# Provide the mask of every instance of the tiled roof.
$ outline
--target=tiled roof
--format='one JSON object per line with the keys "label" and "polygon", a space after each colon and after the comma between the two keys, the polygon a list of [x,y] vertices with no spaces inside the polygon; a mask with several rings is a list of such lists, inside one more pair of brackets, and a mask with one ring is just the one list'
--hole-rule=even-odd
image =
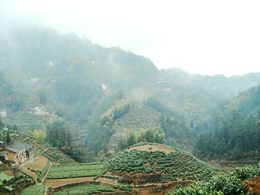
{"label": "tiled roof", "polygon": [[18,142],[12,142],[6,146],[5,149],[16,153],[17,152],[21,151],[21,150],[25,149],[27,150],[32,148],[32,147],[31,145]]}

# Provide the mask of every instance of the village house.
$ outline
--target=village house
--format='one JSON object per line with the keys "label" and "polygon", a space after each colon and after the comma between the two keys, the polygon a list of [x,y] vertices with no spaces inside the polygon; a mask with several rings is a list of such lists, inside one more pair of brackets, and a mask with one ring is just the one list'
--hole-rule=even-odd
{"label": "village house", "polygon": [[34,107],[36,108],[30,109],[28,110],[28,114],[41,115],[46,115],[48,113],[45,107]]}
{"label": "village house", "polygon": [[32,77],[34,78],[31,78],[31,82],[38,82],[40,80],[36,77]]}
{"label": "village house", "polygon": [[53,67],[54,65],[55,64],[51,61],[50,61],[45,64],[49,67]]}
{"label": "village house", "polygon": [[12,142],[9,144],[5,147],[4,146],[0,152],[0,156],[3,158],[16,164],[21,164],[27,160],[33,157],[34,155],[34,151],[33,153],[32,147],[31,145],[18,142]]}
{"label": "village house", "polygon": [[4,110],[0,110],[0,116],[2,117],[6,117],[7,115],[6,109],[2,109]]}

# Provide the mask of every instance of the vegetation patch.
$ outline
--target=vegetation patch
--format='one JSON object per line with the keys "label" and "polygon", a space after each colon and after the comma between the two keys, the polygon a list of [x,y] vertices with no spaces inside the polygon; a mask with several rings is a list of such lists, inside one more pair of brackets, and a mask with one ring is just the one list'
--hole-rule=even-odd
{"label": "vegetation patch", "polygon": [[[75,163],[77,162],[59,150],[58,148],[50,146],[50,145],[44,142],[44,141],[25,134],[13,130],[9,130],[10,135],[13,140],[24,143],[32,145],[34,150],[36,150],[36,153],[41,155],[45,157],[52,162],[55,163],[62,164]],[[8,131],[4,131],[5,135],[7,132]]]}
{"label": "vegetation patch", "polygon": [[31,186],[22,191],[21,195],[44,195],[45,191],[45,187],[42,185],[33,185],[35,186]]}
{"label": "vegetation patch", "polygon": [[236,168],[235,171],[230,174],[224,175],[217,175],[213,177],[209,180],[208,181],[198,182],[186,188],[182,188],[176,189],[170,193],[168,194],[171,195],[183,195],[198,194],[225,195],[240,195],[259,194],[260,190],[260,181],[259,177],[260,171],[259,166],[247,166],[240,168]]}
{"label": "vegetation patch", "polygon": [[114,192],[115,190],[110,187],[99,185],[82,185],[80,186],[72,187],[64,189],[60,191],[54,193],[53,195],[59,195],[78,194],[99,194],[103,192]]}
{"label": "vegetation patch", "polygon": [[83,164],[78,164],[60,165],[53,165],[50,171],[47,176],[47,179],[61,179],[68,178],[87,177],[93,177],[98,176],[102,174],[102,170],[103,166],[101,163],[81,163]]}
{"label": "vegetation patch", "polygon": [[8,181],[14,177],[9,176],[2,172],[0,172],[0,185],[2,185],[2,184],[7,182]]}
{"label": "vegetation patch", "polygon": [[[140,180],[142,184],[156,181],[157,182],[164,182],[184,180],[205,180],[210,178],[221,170],[219,170],[201,161],[195,157],[179,149],[173,148],[171,152],[169,151],[166,152],[161,150],[155,151],[149,151],[149,147],[150,148],[155,147],[162,148],[164,147],[169,149],[169,147],[164,145],[154,144],[141,143],[134,146],[127,150],[122,151],[110,157],[104,164],[104,169],[103,174],[108,172],[114,174],[122,176],[120,182],[125,183],[129,182],[134,184],[133,179],[129,179],[129,174],[134,174],[131,176],[133,177],[140,173]],[[144,147],[148,149],[143,150],[136,150]],[[146,178],[144,177],[146,174]]]}

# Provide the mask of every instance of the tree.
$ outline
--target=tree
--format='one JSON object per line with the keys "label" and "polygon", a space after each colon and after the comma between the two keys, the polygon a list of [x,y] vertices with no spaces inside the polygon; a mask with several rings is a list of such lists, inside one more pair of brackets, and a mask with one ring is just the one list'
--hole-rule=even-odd
{"label": "tree", "polygon": [[20,171],[19,167],[15,165],[13,165],[11,169],[10,169],[13,174],[15,178],[19,175]]}
{"label": "tree", "polygon": [[130,134],[127,141],[127,145],[130,146],[136,143],[136,136],[134,131],[132,130],[131,129]]}
{"label": "tree", "polygon": [[35,130],[31,131],[28,131],[28,134],[36,138],[44,140],[46,137],[46,132],[43,130]]}
{"label": "tree", "polygon": [[41,92],[40,90],[38,94],[39,98],[39,99],[42,104],[46,104],[47,102],[47,95],[45,91],[43,90],[41,90]]}
{"label": "tree", "polygon": [[6,142],[8,145],[11,141],[11,138],[8,130],[6,137]]}

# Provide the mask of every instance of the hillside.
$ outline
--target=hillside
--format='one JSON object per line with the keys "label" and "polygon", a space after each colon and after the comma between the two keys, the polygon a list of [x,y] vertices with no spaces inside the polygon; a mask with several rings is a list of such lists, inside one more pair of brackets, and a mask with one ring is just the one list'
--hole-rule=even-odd
{"label": "hillside", "polygon": [[[78,147],[78,151],[81,155],[85,151],[92,152],[96,155],[101,151],[105,151],[121,139],[129,135],[130,129],[137,131],[156,127],[160,133],[165,135],[166,143],[174,146],[191,150],[195,138],[198,132],[210,131],[214,129],[214,114],[216,109],[221,110],[218,106],[222,101],[228,111],[234,108],[242,112],[255,114],[257,109],[254,104],[257,100],[257,94],[252,98],[241,93],[238,98],[227,105],[225,100],[233,98],[240,92],[259,83],[259,74],[255,73],[227,78],[221,75],[211,76],[194,75],[178,70],[158,70],[150,59],[116,47],[108,48],[95,44],[85,38],[81,38],[74,34],[62,34],[52,29],[32,26],[28,27],[24,26],[6,30],[7,34],[0,34],[0,58],[1,64],[0,69],[6,76],[1,76],[0,107],[7,110],[7,116],[4,120],[5,125],[16,125],[22,131],[38,129],[45,130],[47,124],[57,119],[62,119],[70,124],[69,130],[73,131],[72,144]],[[106,113],[116,101],[120,101],[123,98],[130,98],[140,103],[133,103],[132,108],[111,118],[112,123],[105,125],[108,118],[103,120],[103,124],[99,126],[101,116]],[[150,98],[156,98],[179,116],[167,114],[143,103]],[[27,111],[36,107],[45,107],[48,113],[44,116],[31,115]],[[111,100],[119,92],[122,97]],[[246,103],[241,103],[244,99],[248,99]]]}
{"label": "hillside", "polygon": [[165,77],[160,76],[152,78],[145,83],[139,88],[131,91],[126,94],[131,98],[138,99],[139,101],[143,101],[152,97],[153,97],[164,103],[168,107],[184,116],[185,116],[185,120],[189,125],[192,121],[195,125],[204,120],[210,110],[216,107],[217,105],[216,101],[203,94],[198,92],[195,90],[184,87],[182,85],[178,85],[170,79]]}
{"label": "hillside", "polygon": [[[36,154],[41,155],[47,158],[50,162],[55,163],[61,164],[76,163],[76,161],[75,161],[68,156],[62,152],[57,148],[53,147],[46,143],[42,140],[35,138],[19,132],[17,131],[9,131],[11,139],[22,143],[30,144],[36,152]],[[8,131],[4,131],[5,135],[7,132]]]}
{"label": "hillside", "polygon": [[215,114],[211,116],[213,121],[211,125],[213,131],[205,133],[198,137],[198,139],[194,149],[195,154],[202,158],[211,159],[241,160],[246,160],[257,161],[259,158],[260,146],[259,148],[260,135],[259,131],[260,113],[260,103],[259,98],[260,90],[260,86],[256,86],[242,93],[232,100],[227,103],[228,104],[222,105],[216,110]]}
{"label": "hillside", "polygon": [[176,84],[198,92],[205,95],[218,102],[235,98],[238,94],[244,91],[249,89],[249,88],[257,86],[260,82],[260,73],[251,73],[239,76],[235,76],[227,77],[223,75],[216,75],[212,76],[196,74],[190,74],[181,69],[174,69],[162,70],[160,71],[162,75],[171,80]]}
{"label": "hillside", "polygon": [[120,129],[133,129],[135,130],[146,129],[150,127],[154,127],[158,126],[158,124],[159,116],[162,114],[157,111],[136,101],[133,101],[131,105],[131,109],[125,114],[121,117],[115,120],[115,122],[113,128]]}
{"label": "hillside", "polygon": [[241,113],[245,115],[252,114],[254,115],[259,113],[260,107],[260,98],[259,100],[260,94],[260,85],[251,88],[241,93],[227,104],[224,107],[224,112],[229,113],[233,111],[234,110],[236,110]]}
{"label": "hillside", "polygon": [[104,172],[103,176],[111,178],[117,178],[118,182],[126,184],[130,184],[133,183],[137,185],[145,184],[150,183],[157,183],[173,181],[188,180],[204,180],[209,178],[215,174],[218,170],[203,162],[199,160],[193,156],[181,150],[164,145],[153,144],[149,143],[141,143],[130,147],[130,148],[113,155],[105,161],[104,166]]}

